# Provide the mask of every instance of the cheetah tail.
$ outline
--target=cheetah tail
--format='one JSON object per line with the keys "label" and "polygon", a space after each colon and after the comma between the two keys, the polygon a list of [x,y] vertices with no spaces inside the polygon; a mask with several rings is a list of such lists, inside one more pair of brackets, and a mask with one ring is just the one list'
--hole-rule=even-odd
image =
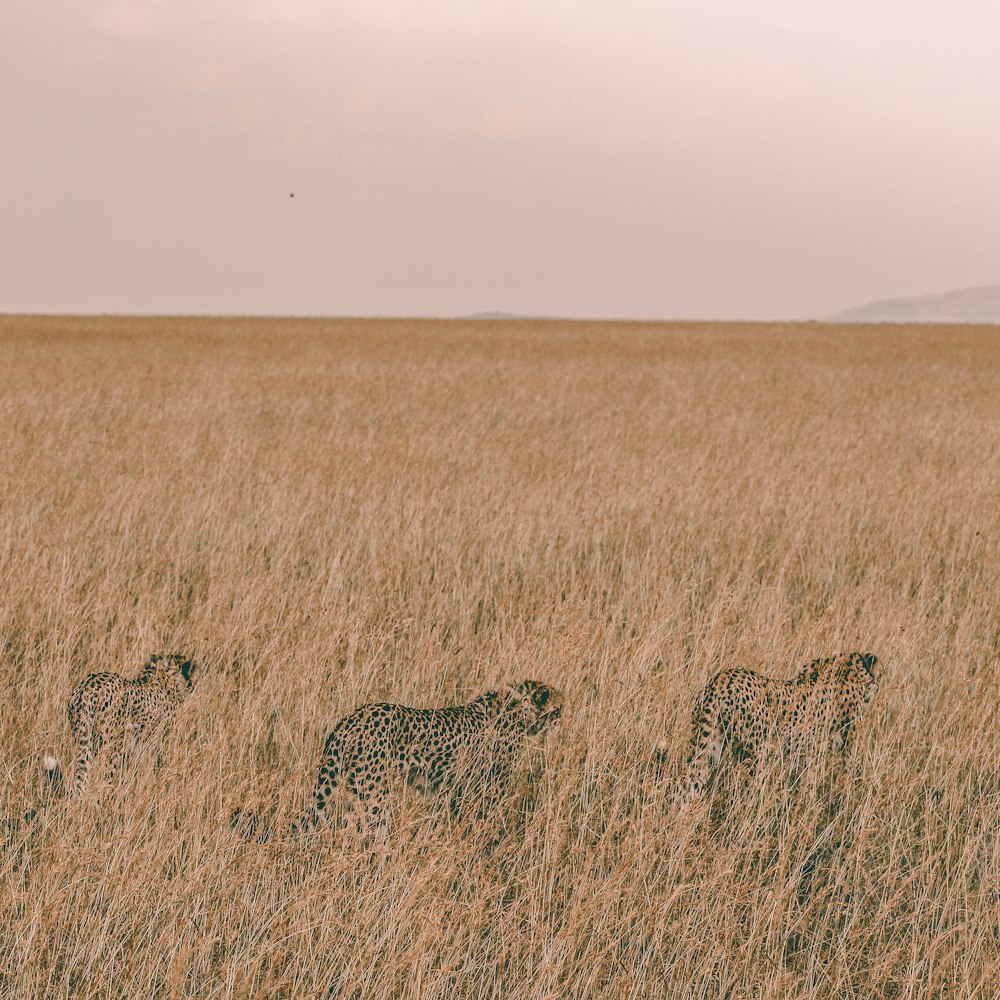
{"label": "cheetah tail", "polygon": [[[42,761],[51,794],[60,795],[64,789],[63,777],[56,758],[47,754]],[[19,821],[11,821],[15,828],[19,825],[26,825],[32,823],[39,814],[39,810],[45,808],[51,801],[51,796],[43,796],[43,801],[32,807],[25,812]]]}
{"label": "cheetah tail", "polygon": [[266,827],[261,827],[258,816],[252,811],[236,808],[230,816],[230,825],[245,840],[262,844],[270,840],[272,831]]}
{"label": "cheetah tail", "polygon": [[51,755],[45,755],[42,761],[50,787],[55,794],[61,794],[64,790],[65,785],[63,774],[58,762],[57,758]]}

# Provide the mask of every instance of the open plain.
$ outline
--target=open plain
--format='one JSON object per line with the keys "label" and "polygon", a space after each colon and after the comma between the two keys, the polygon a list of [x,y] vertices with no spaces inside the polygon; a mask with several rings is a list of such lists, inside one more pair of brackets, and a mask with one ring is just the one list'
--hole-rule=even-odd
{"label": "open plain", "polygon": [[[0,865],[0,997],[673,998],[997,998],[1000,990],[1000,335],[995,328],[471,321],[89,318],[0,317],[0,815],[6,822]],[[289,816],[305,802],[325,736],[338,718],[367,700],[446,705],[527,677],[564,690],[564,717],[527,761],[512,831],[494,850],[414,794],[403,795],[392,836],[374,846],[340,820],[294,843],[244,844],[227,824],[238,805]],[[811,658],[855,649],[877,652],[886,674],[849,753],[792,773],[779,761],[750,774],[727,758],[700,823],[669,806],[696,692],[717,669],[742,665],[785,677]],[[71,688],[91,670],[135,670],[152,651],[193,655],[204,668],[165,745],[74,801],[54,800],[29,824],[17,819],[46,798],[40,758],[51,751],[70,764],[65,707]]]}

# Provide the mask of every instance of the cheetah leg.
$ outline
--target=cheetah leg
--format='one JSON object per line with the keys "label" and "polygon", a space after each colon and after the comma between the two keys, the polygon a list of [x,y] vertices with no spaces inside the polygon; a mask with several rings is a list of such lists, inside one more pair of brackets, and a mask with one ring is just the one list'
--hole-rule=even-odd
{"label": "cheetah leg", "polygon": [[490,774],[476,812],[476,820],[487,822],[490,836],[486,846],[490,849],[494,848],[506,838],[508,831],[508,824],[513,818],[508,810],[511,804],[507,802],[511,770],[503,768]]}
{"label": "cheetah leg", "polygon": [[509,811],[510,784],[515,768],[510,754],[498,750],[494,761],[486,767],[485,772],[466,783],[453,785],[449,795],[449,811],[459,836],[464,837],[472,835],[478,826],[485,829],[491,835],[486,847],[491,849],[499,844],[508,834],[507,826],[512,817]]}
{"label": "cheetah leg", "polygon": [[476,813],[477,820],[498,821],[503,819],[502,813],[510,794],[511,781],[514,775],[514,762],[505,756],[495,762],[486,774]]}
{"label": "cheetah leg", "polygon": [[74,795],[79,795],[84,789],[87,783],[88,774],[90,765],[90,753],[82,749],[77,755],[75,761],[73,791]]}
{"label": "cheetah leg", "polygon": [[352,781],[352,787],[357,797],[357,802],[355,811],[360,832],[374,834],[383,839],[388,835],[390,788],[382,775]]}
{"label": "cheetah leg", "polygon": [[102,747],[103,741],[96,735],[78,750],[75,760],[73,794],[77,795],[81,794],[87,786],[92,763]]}
{"label": "cheetah leg", "polygon": [[91,764],[101,748],[103,741],[94,724],[92,713],[85,708],[81,710],[71,707],[69,713],[70,727],[76,752],[74,766],[73,796],[79,795],[87,785]]}
{"label": "cheetah leg", "polygon": [[684,774],[677,797],[681,804],[686,804],[700,797],[712,773],[719,763],[725,744],[725,733],[715,697],[710,693],[696,705],[693,720],[693,734]]}
{"label": "cheetah leg", "polygon": [[830,740],[830,748],[832,752],[846,755],[850,748],[852,733],[852,719],[849,711],[844,711],[833,727]]}

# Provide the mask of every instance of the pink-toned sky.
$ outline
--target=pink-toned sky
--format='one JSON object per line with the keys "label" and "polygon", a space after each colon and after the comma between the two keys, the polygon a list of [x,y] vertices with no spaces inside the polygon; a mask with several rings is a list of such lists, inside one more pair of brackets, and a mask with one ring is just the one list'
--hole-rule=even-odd
{"label": "pink-toned sky", "polygon": [[0,17],[0,311],[192,312],[457,315],[483,310],[575,316],[749,318],[818,316],[874,298],[1000,283],[1000,2],[992,0],[303,0],[11,0]]}

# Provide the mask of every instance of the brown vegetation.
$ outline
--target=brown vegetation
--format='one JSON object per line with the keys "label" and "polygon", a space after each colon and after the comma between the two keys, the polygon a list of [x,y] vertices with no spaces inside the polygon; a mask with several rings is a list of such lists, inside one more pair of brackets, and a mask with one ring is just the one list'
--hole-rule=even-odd
{"label": "brown vegetation", "polygon": [[[0,869],[0,996],[590,998],[995,997],[1000,993],[999,863],[1000,339],[994,329],[506,322],[0,318],[0,682],[1,816],[9,821]],[[567,697],[561,725],[544,742],[546,767],[528,787],[517,829],[492,852],[425,803],[409,798],[395,836],[376,850],[336,822],[294,844],[245,845],[227,825],[235,805],[291,813],[304,802],[325,735],[339,716],[370,699],[427,705],[464,701],[495,685],[526,676],[557,684]],[[730,762],[714,784],[712,813],[700,824],[678,820],[668,805],[672,772],[658,777],[650,749],[665,738],[680,762],[693,698],[712,671],[739,664],[786,676],[811,658],[857,647],[878,653],[886,677],[844,765],[828,759],[797,777],[774,765],[751,778]],[[162,755],[145,754],[127,776],[16,822],[41,794],[40,755],[69,748],[64,706],[73,684],[93,669],[136,669],[152,651],[194,655],[205,669]]]}

